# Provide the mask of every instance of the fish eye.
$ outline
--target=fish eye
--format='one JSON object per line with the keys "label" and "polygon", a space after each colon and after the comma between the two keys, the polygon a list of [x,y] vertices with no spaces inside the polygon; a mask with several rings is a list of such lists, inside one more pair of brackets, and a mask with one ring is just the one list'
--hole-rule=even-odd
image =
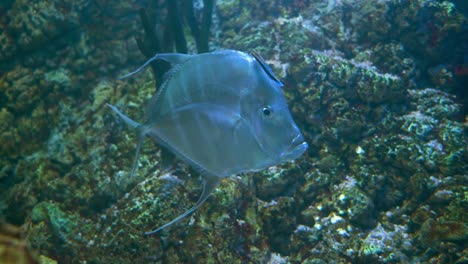
{"label": "fish eye", "polygon": [[272,113],[271,107],[270,106],[266,106],[262,108],[262,112],[264,116],[270,116]]}

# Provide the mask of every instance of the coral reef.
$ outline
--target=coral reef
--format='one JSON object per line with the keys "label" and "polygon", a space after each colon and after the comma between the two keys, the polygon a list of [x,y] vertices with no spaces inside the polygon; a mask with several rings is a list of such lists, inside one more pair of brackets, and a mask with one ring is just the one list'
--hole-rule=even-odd
{"label": "coral reef", "polygon": [[[283,90],[293,115],[311,148],[300,160],[259,172],[225,179],[209,199],[195,214],[156,236],[144,237],[143,233],[166,222],[193,204],[201,192],[199,176],[181,163],[164,164],[164,151],[146,138],[143,146],[137,175],[129,177],[134,156],[136,136],[104,106],[111,102],[138,121],[157,83],[147,70],[127,80],[118,80],[118,76],[135,68],[155,51],[150,39],[164,22],[167,1],[153,1],[149,7],[145,1],[38,1],[31,3],[22,0],[0,2],[0,190],[0,220],[28,227],[24,234],[0,230],[0,257],[11,239],[19,246],[6,252],[30,252],[26,242],[38,253],[40,263],[284,263],[466,263],[468,228],[466,224],[468,155],[466,107],[463,95],[465,77],[455,68],[466,53],[466,5],[461,1],[349,1],[273,1],[229,0],[217,1],[211,14],[203,14],[207,1],[194,1],[192,8],[198,23],[189,22],[180,33],[186,40],[187,50],[195,51],[197,42],[189,31],[191,26],[210,28],[210,38],[203,36],[209,47],[259,52],[285,84]],[[142,8],[147,11],[143,29],[139,20]],[[211,27],[202,26],[209,15]]]}

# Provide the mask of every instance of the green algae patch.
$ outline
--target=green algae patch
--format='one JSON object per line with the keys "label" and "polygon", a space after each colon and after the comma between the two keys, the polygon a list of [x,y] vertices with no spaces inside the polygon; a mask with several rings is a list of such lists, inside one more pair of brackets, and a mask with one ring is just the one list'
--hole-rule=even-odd
{"label": "green algae patch", "polygon": [[38,223],[43,222],[47,223],[52,231],[54,236],[58,238],[64,242],[69,242],[72,240],[78,240],[76,229],[78,228],[78,223],[76,215],[67,213],[60,209],[59,205],[55,203],[47,202],[41,202],[33,208],[31,215],[31,219],[33,223]]}

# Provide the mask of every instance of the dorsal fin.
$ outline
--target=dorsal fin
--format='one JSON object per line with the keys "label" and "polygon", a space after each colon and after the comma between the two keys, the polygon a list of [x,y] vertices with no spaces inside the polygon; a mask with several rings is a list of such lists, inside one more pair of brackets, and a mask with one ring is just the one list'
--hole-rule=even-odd
{"label": "dorsal fin", "polygon": [[281,86],[283,86],[283,83],[276,77],[271,69],[266,63],[263,59],[258,53],[254,52],[252,52],[252,55],[261,66],[263,69],[271,79],[278,83]]}
{"label": "dorsal fin", "polygon": [[146,232],[143,234],[147,235],[151,235],[156,233],[167,227],[168,227],[176,223],[188,215],[192,213],[204,203],[209,196],[216,188],[219,184],[220,182],[220,178],[215,176],[204,175],[204,179],[203,190],[201,195],[195,205],[188,210],[171,221],[156,229],[152,231]]}
{"label": "dorsal fin", "polygon": [[149,65],[152,62],[159,59],[162,60],[169,62],[172,66],[183,62],[190,58],[192,55],[177,53],[160,53],[162,54],[157,54],[151,58],[147,60],[144,64],[132,72],[129,73],[119,78],[120,79],[124,79],[133,75],[139,72]]}

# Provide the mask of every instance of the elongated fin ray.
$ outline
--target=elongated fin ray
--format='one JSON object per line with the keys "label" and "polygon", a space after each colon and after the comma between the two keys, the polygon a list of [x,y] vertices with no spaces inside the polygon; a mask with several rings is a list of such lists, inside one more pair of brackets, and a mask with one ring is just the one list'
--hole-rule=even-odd
{"label": "elongated fin ray", "polygon": [[162,54],[157,54],[151,58],[147,60],[144,64],[135,70],[123,76],[119,77],[119,79],[124,79],[133,75],[139,72],[145,68],[152,62],[159,59],[162,60],[166,61],[172,64],[178,64],[183,62],[189,58],[191,57],[191,55],[176,53],[160,53]]}
{"label": "elongated fin ray", "polygon": [[188,210],[171,221],[156,229],[152,231],[146,232],[145,231],[144,235],[151,235],[156,233],[176,223],[188,215],[192,213],[204,203],[209,196],[216,188],[219,184],[220,182],[220,178],[215,176],[205,176],[203,188],[203,191],[200,197],[194,206]]}

